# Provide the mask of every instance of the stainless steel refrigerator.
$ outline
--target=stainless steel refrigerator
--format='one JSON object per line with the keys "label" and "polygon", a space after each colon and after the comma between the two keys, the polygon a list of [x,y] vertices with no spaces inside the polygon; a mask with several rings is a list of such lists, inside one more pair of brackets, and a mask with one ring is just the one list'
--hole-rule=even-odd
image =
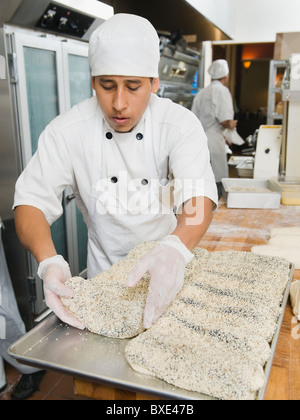
{"label": "stainless steel refrigerator", "polygon": [[[74,27],[53,27],[46,28],[50,21],[45,19],[51,10],[73,16],[73,11],[60,7],[56,2],[24,0],[12,1],[17,7],[8,24],[4,23],[0,29],[0,216],[4,222],[3,241],[8,265],[21,315],[28,329],[32,328],[46,309],[41,281],[37,275],[37,262],[21,245],[16,234],[12,209],[15,184],[18,177],[36,151],[39,137],[47,124],[58,115],[64,112],[77,103],[93,95],[88,58],[88,30],[96,24],[102,24],[100,20],[75,13],[74,21],[81,30],[80,34]],[[87,255],[87,230],[81,214],[78,210],[71,189],[66,189],[63,200],[64,214],[51,228],[54,242],[58,253],[64,256],[70,265],[73,275],[85,275]],[[35,5],[34,12],[29,13],[29,7]],[[66,34],[71,30],[75,33],[70,36]],[[26,28],[26,18],[29,24]],[[62,21],[58,19],[57,26]]]}

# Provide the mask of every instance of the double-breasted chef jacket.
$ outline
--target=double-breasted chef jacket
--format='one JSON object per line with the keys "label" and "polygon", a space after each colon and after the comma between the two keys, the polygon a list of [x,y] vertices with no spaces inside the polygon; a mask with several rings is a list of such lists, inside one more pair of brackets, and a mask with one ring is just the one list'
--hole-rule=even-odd
{"label": "double-breasted chef jacket", "polygon": [[[95,97],[79,103],[69,111],[53,120],[41,135],[37,151],[16,184],[14,207],[25,205],[36,207],[43,212],[50,226],[63,214],[62,198],[65,187],[71,186],[76,197],[78,207],[81,211],[88,228],[88,277],[92,277],[107,269],[113,264],[126,256],[131,249],[142,242],[159,240],[175,231],[177,221],[175,213],[180,211],[182,204],[194,197],[209,197],[217,206],[217,194],[214,175],[211,167],[207,139],[200,122],[193,113],[167,99],[163,99],[152,94],[148,108],[137,126],[129,133],[117,133],[108,124]],[[155,204],[159,201],[165,201],[168,195],[172,196],[169,205],[169,211],[166,211],[166,203]]]}

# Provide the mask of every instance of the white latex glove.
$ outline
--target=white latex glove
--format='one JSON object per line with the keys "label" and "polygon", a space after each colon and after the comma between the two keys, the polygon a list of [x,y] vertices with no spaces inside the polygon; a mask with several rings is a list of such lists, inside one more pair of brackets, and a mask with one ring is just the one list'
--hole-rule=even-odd
{"label": "white latex glove", "polygon": [[143,277],[148,272],[151,277],[148,296],[144,313],[144,327],[148,329],[162,316],[168,307],[175,299],[177,295],[182,289],[184,282],[185,267],[191,261],[194,256],[184,245],[177,236],[168,236],[159,243],[159,245],[142,257],[138,262],[133,270],[130,274],[126,284],[129,288],[135,286]]}
{"label": "white latex glove", "polygon": [[44,293],[47,306],[64,322],[74,327],[82,330],[85,328],[76,317],[69,313],[63,305],[59,297],[69,298],[73,298],[73,290],[63,284],[72,277],[72,275],[68,264],[62,256],[56,256],[47,259],[41,262],[38,269],[38,275],[44,282]]}

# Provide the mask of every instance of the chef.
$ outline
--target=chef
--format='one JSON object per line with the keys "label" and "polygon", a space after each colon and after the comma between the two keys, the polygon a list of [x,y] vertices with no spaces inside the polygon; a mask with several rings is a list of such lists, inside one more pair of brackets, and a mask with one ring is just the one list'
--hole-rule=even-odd
{"label": "chef", "polygon": [[208,71],[212,78],[212,84],[204,89],[199,91],[194,100],[192,110],[201,122],[208,138],[208,144],[211,156],[211,163],[218,187],[219,197],[221,196],[222,187],[221,178],[228,178],[229,174],[227,159],[227,154],[226,141],[224,134],[224,130],[234,130],[237,126],[237,122],[234,118],[234,114],[233,101],[229,90],[226,86],[229,80],[229,67],[226,60],[217,60],[213,62]]}
{"label": "chef", "polygon": [[61,202],[64,189],[68,186],[72,187],[88,228],[88,278],[97,275],[125,256],[135,246],[146,241],[158,241],[158,245],[138,262],[128,279],[127,286],[134,287],[148,271],[151,277],[149,292],[144,314],[144,325],[147,329],[160,317],[182,288],[185,267],[193,257],[191,251],[201,240],[212,220],[213,209],[217,202],[217,193],[205,134],[199,121],[191,112],[169,100],[158,98],[155,94],[159,88],[158,67],[160,58],[159,39],[153,26],[145,19],[134,15],[118,14],[100,26],[92,35],[90,40],[89,57],[92,74],[92,84],[97,96],[81,103],[65,114],[58,117],[46,127],[40,138],[37,152],[17,182],[14,205],[17,231],[21,242],[34,256],[39,264],[38,274],[43,279],[46,302],[61,320],[78,328],[83,328],[82,324],[65,310],[59,297],[72,298],[73,292],[63,284],[72,276],[68,263],[56,253],[51,237],[50,225],[64,213]]}

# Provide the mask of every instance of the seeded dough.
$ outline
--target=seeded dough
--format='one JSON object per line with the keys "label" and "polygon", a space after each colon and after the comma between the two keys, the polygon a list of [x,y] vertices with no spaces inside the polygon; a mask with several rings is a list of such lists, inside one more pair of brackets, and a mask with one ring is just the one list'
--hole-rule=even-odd
{"label": "seeded dough", "polygon": [[282,310],[281,303],[289,277],[290,267],[286,260],[241,252],[218,252],[210,253],[199,248],[194,250],[195,257],[187,266],[185,276],[185,286],[163,316],[147,331],[143,333],[142,319],[149,283],[148,275],[136,288],[126,289],[125,284],[129,273],[139,258],[146,252],[154,247],[156,243],[148,243],[135,248],[126,259],[116,264],[109,270],[90,280],[74,278],[67,283],[75,292],[74,300],[62,299],[65,305],[92,331],[105,336],[123,338],[137,337],[130,341],[125,350],[126,357],[132,368],[141,373],[155,376],[175,386],[221,399],[232,400],[255,399],[264,384],[264,367],[271,354],[270,343],[276,330],[277,322]]}
{"label": "seeded dough", "polygon": [[113,265],[110,269],[91,279],[87,280],[76,276],[65,283],[74,290],[74,299],[61,299],[66,308],[80,320],[87,329],[94,333],[108,337],[125,339],[135,337],[144,330],[143,325],[143,313],[145,306],[149,284],[149,277],[147,274],[135,288],[127,288],[125,285],[129,275],[139,258],[154,247],[157,244],[153,242],[144,244],[131,251],[126,258]]}
{"label": "seeded dough", "polygon": [[271,231],[271,238],[277,236],[287,235],[298,236],[296,235],[300,236],[300,228],[298,227],[288,227],[284,228],[276,227],[278,228],[273,228]]}
{"label": "seeded dough", "polygon": [[267,245],[257,246],[252,248],[252,252],[259,255],[275,256],[276,257],[284,258],[293,264],[294,264],[296,269],[300,269],[300,228],[294,227],[290,227],[288,228],[276,228],[272,229],[271,233],[271,237]]}
{"label": "seeded dough", "polygon": [[290,269],[289,263],[282,259],[272,258],[241,252],[220,252],[210,253],[197,249],[195,258],[188,266],[186,272],[185,285],[175,301],[153,327],[130,342],[127,346],[125,352],[128,361],[134,370],[155,376],[173,385],[221,399],[232,400],[255,400],[264,384],[264,367],[271,354],[270,343],[274,335],[278,318],[282,310],[281,303],[289,277]]}
{"label": "seeded dough", "polygon": [[300,235],[276,235],[269,240],[269,245],[282,247],[297,248],[298,248],[299,256],[299,261],[300,259]]}

